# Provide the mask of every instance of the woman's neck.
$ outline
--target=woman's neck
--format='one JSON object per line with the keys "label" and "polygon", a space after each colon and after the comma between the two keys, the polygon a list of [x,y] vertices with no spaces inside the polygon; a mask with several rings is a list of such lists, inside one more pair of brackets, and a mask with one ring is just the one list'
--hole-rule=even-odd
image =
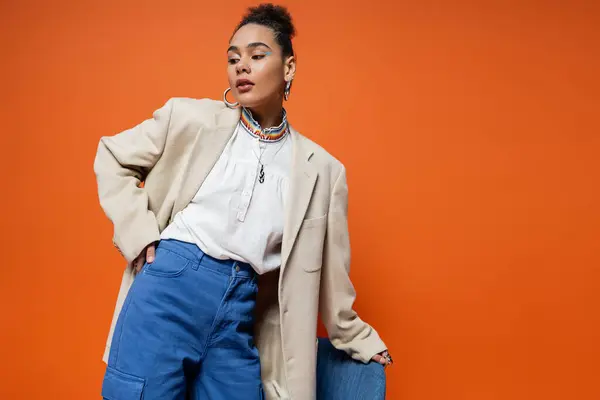
{"label": "woman's neck", "polygon": [[281,101],[277,103],[272,105],[266,105],[262,107],[256,107],[250,108],[252,115],[256,122],[258,122],[263,129],[266,128],[275,127],[281,124],[282,120],[282,106]]}

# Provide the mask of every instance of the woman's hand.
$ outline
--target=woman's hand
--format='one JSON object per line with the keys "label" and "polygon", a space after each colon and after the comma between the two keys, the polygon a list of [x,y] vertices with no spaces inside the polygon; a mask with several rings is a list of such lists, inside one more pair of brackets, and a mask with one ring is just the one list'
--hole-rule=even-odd
{"label": "woman's hand", "polygon": [[133,260],[132,264],[134,268],[136,273],[139,273],[146,262],[151,263],[155,260],[155,243],[152,243],[145,248],[136,259]]}
{"label": "woman's hand", "polygon": [[387,350],[385,351],[374,356],[373,355],[372,361],[378,362],[379,363],[385,367],[386,367],[393,364],[393,362],[392,358]]}

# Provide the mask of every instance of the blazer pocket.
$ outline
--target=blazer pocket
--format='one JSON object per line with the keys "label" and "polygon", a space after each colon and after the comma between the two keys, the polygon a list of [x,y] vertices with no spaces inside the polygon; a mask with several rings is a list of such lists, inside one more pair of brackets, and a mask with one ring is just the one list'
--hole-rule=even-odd
{"label": "blazer pocket", "polygon": [[326,223],[327,219],[327,213],[323,216],[314,218],[309,218],[304,220],[302,224],[302,229],[307,229],[319,226]]}
{"label": "blazer pocket", "polygon": [[327,214],[321,217],[305,219],[302,224],[301,233],[301,245],[303,256],[301,259],[302,267],[305,272],[317,272],[322,268],[323,252],[327,219]]}

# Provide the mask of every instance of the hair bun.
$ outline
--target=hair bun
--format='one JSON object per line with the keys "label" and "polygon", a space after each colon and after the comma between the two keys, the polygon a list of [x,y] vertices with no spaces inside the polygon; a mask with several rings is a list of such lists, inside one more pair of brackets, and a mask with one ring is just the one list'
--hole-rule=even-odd
{"label": "hair bun", "polygon": [[277,42],[281,47],[283,57],[294,56],[294,52],[292,42],[292,38],[295,36],[296,32],[291,15],[284,6],[275,5],[271,3],[264,3],[254,7],[249,7],[242,20],[238,25],[234,32],[235,33],[242,27],[248,24],[256,24],[268,27],[273,31],[274,37]]}
{"label": "hair bun", "polygon": [[295,36],[296,32],[295,28],[293,24],[291,15],[288,11],[286,7],[269,3],[264,3],[254,7],[250,7],[245,17],[245,19],[259,24],[268,25],[276,24],[279,29],[277,30],[291,39]]}

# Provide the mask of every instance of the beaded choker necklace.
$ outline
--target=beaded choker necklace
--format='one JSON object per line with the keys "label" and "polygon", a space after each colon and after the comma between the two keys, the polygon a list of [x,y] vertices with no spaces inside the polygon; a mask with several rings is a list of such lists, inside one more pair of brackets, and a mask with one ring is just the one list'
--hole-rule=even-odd
{"label": "beaded choker necklace", "polygon": [[264,142],[277,142],[284,138],[289,129],[287,119],[287,115],[285,109],[283,109],[282,123],[276,127],[272,127],[263,129],[253,117],[249,109],[243,108],[241,114],[240,121],[247,132],[252,136]]}

